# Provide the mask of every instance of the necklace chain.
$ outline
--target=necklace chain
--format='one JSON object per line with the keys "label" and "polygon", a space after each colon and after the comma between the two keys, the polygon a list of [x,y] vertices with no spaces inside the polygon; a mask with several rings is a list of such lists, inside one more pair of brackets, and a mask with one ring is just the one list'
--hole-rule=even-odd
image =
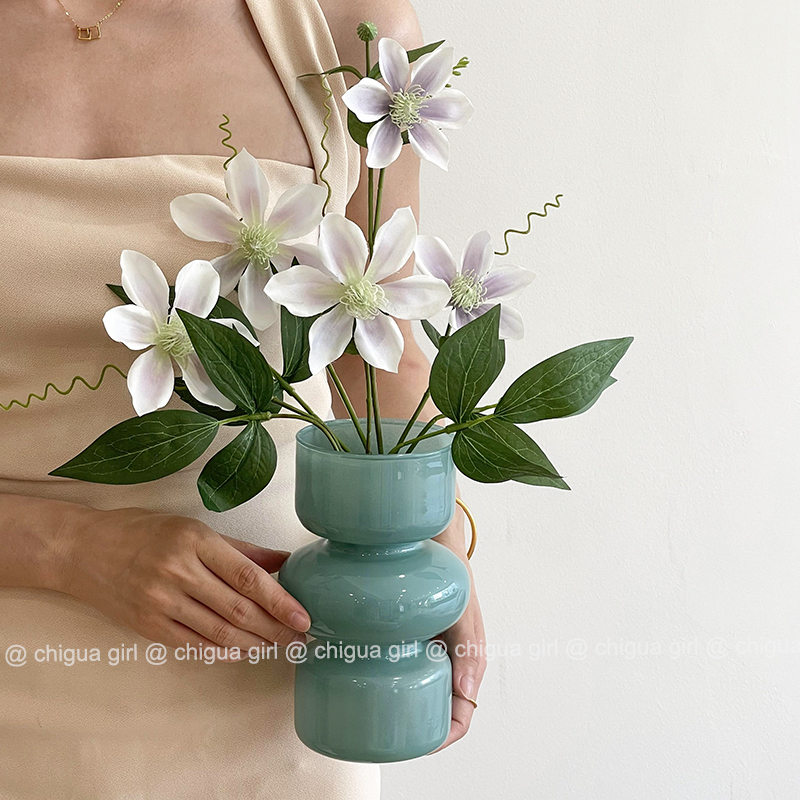
{"label": "necklace chain", "polygon": [[[121,7],[125,0],[118,0],[110,11],[104,16],[91,26],[82,26],[77,23],[70,12],[61,0],[57,0],[67,17],[72,23],[78,31],[78,38],[84,40],[89,40],[92,38],[100,38],[100,25],[107,20]],[[96,36],[91,33],[95,30],[98,32]],[[82,32],[88,36],[81,36]]]}

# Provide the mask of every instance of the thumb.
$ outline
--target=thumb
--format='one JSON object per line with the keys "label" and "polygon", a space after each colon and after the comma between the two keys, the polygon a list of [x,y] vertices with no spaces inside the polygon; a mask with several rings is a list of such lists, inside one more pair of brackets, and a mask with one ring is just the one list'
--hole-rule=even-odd
{"label": "thumb", "polygon": [[236,549],[267,572],[272,573],[277,572],[291,553],[287,551],[269,549],[227,536],[222,536],[226,541]]}

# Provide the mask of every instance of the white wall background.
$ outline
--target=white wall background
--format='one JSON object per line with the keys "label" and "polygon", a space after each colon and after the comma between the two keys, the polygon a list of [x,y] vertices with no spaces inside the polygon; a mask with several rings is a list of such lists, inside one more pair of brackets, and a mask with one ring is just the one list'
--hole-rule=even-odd
{"label": "white wall background", "polygon": [[[423,232],[440,234],[456,248],[481,227],[497,234],[522,222],[526,211],[563,192],[563,208],[513,243],[510,261],[532,267],[539,276],[520,304],[529,329],[525,342],[510,348],[505,383],[541,358],[583,341],[632,334],[637,339],[615,374],[620,380],[586,416],[528,428],[573,486],[571,493],[517,486],[464,486],[483,532],[475,563],[490,641],[500,649],[516,642],[523,653],[491,662],[470,737],[444,754],[383,770],[386,800],[437,798],[791,800],[800,796],[800,590],[798,586],[800,494],[800,273],[798,266],[800,119],[800,5],[794,0],[563,0],[541,4],[525,0],[416,0],[428,40],[445,36],[473,62],[460,81],[478,109],[469,128],[451,136],[453,153],[449,175],[430,168],[424,175]],[[569,658],[568,642],[586,641],[586,658]],[[544,641],[551,653],[532,661],[528,648]]]}

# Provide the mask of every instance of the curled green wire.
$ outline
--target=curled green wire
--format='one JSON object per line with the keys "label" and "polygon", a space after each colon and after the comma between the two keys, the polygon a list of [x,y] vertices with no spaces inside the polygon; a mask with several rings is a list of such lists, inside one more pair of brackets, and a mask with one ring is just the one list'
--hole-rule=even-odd
{"label": "curled green wire", "polygon": [[325,161],[319,172],[319,179],[326,187],[327,191],[327,195],[325,203],[323,207],[323,214],[325,213],[332,194],[332,186],[324,175],[326,168],[330,165],[331,155],[325,143],[330,130],[328,123],[332,114],[332,109],[327,102],[333,98],[333,94],[326,80],[327,76],[323,74],[319,76],[325,96],[323,103],[326,113],[323,119],[324,133],[320,141],[320,145],[326,156]]}
{"label": "curled green wire", "polygon": [[46,400],[51,389],[60,395],[65,396],[71,393],[77,384],[81,383],[86,386],[89,390],[94,391],[100,388],[109,370],[114,370],[124,378],[128,377],[120,368],[113,364],[108,364],[103,367],[98,380],[95,385],[90,384],[86,379],[81,376],[74,377],[66,390],[59,389],[53,382],[46,384],[42,396],[32,392],[24,402],[16,399],[12,400],[7,404],[0,403],[0,408],[4,411],[9,411],[15,404],[24,409],[28,409],[34,399],[44,402]]}
{"label": "curled green wire", "polygon": [[547,214],[548,207],[556,208],[560,208],[560,199],[564,194],[558,194],[555,198],[555,203],[546,202],[543,207],[543,212],[532,211],[527,214],[527,230],[508,229],[504,232],[503,236],[505,247],[505,251],[495,251],[495,255],[500,256],[508,255],[510,249],[508,241],[508,234],[513,233],[521,235],[526,235],[530,233],[532,228],[531,224],[533,216],[545,218]]}
{"label": "curled green wire", "polygon": [[231,156],[223,163],[223,168],[227,170],[229,162],[238,154],[238,150],[232,145],[228,143],[232,136],[232,131],[227,127],[230,123],[230,118],[225,114],[223,114],[223,122],[217,127],[228,135],[221,140],[221,144],[228,149],[233,151]]}

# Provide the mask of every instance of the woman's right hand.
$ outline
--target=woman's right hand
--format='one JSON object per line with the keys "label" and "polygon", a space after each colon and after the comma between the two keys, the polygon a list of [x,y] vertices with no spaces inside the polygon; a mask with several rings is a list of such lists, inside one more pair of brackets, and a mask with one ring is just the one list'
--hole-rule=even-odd
{"label": "woman's right hand", "polygon": [[223,536],[197,520],[130,508],[110,511],[87,509],[81,514],[75,541],[64,575],[63,590],[145,637],[172,647],[195,645],[248,649],[266,642],[287,645],[294,640],[305,641],[301,633],[310,627],[310,618],[298,601],[285,591],[269,573],[277,571],[290,553],[265,549]]}

